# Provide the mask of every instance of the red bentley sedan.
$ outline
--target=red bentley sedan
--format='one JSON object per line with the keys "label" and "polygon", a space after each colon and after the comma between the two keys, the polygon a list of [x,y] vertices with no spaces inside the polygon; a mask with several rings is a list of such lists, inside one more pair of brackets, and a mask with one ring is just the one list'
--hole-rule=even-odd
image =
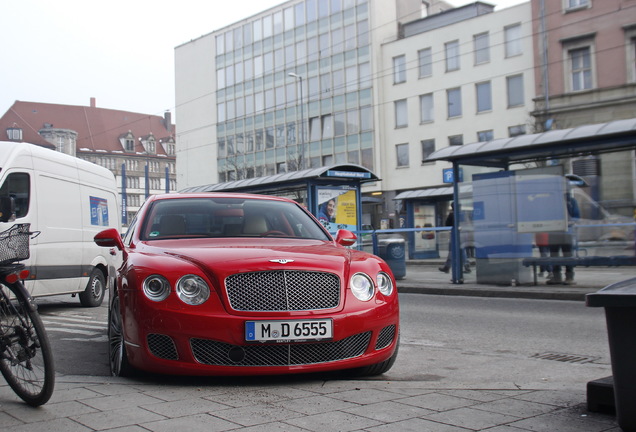
{"label": "red bentley sedan", "polygon": [[376,256],[346,247],[355,244],[356,235],[341,229],[334,239],[304,207],[289,199],[248,194],[203,193],[199,194],[168,194],[149,197],[123,238],[112,228],[94,236],[98,245],[121,250],[122,262],[111,286],[109,316],[110,368],[114,376],[131,375],[137,369],[167,374],[208,375],[253,375],[297,373],[350,369],[357,374],[372,375],[384,373],[392,367],[398,353],[399,309],[395,280],[388,265]]}

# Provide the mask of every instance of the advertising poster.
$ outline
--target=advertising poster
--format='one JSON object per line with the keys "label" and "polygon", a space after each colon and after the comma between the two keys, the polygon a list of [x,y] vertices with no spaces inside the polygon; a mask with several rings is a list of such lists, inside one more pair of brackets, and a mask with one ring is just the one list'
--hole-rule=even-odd
{"label": "advertising poster", "polygon": [[[416,228],[435,227],[435,205],[413,204],[414,214],[414,223]],[[419,231],[415,233],[415,247],[416,251],[432,251],[436,250],[436,236],[434,231]]]}
{"label": "advertising poster", "polygon": [[109,226],[108,204],[106,199],[90,196],[90,203],[91,225],[100,226]]}
{"label": "advertising poster", "polygon": [[317,218],[330,232],[335,234],[338,229],[345,229],[353,231],[357,230],[357,209],[356,190],[345,187],[333,187],[331,188],[319,188],[317,192],[318,194],[318,211]]}

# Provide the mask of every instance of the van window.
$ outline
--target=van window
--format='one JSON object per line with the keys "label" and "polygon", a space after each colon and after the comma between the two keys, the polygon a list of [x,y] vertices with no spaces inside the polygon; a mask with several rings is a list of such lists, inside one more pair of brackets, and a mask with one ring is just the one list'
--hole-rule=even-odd
{"label": "van window", "polygon": [[16,209],[16,217],[19,218],[26,216],[29,210],[30,194],[30,178],[28,173],[10,173],[0,188],[0,196],[10,196],[14,197]]}

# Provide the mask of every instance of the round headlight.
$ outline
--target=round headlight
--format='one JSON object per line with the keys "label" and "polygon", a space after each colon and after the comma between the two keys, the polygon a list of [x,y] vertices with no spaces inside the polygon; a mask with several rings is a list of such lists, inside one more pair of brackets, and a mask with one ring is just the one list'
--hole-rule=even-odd
{"label": "round headlight", "polygon": [[387,296],[391,294],[393,290],[393,284],[389,275],[382,272],[377,274],[377,283],[379,291],[383,294]]}
{"label": "round headlight", "polygon": [[177,283],[176,291],[179,298],[185,303],[191,305],[199,305],[207,301],[210,295],[210,290],[206,282],[201,277],[194,275],[186,275],[179,279]]}
{"label": "round headlight", "polygon": [[371,279],[368,275],[361,273],[356,273],[351,277],[350,286],[353,293],[358,299],[362,301],[366,301],[370,300],[373,296],[374,292],[374,287],[373,283]]}
{"label": "round headlight", "polygon": [[165,300],[169,296],[170,292],[170,285],[168,281],[162,276],[158,275],[151,275],[144,280],[143,285],[143,291],[147,298],[153,301],[157,302]]}

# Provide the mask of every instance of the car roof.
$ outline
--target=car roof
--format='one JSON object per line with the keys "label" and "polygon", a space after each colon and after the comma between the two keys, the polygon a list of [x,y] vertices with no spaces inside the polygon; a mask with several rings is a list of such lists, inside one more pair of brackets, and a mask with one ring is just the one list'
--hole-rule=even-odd
{"label": "car roof", "polygon": [[289,202],[296,202],[287,198],[268,195],[243,193],[221,192],[184,193],[175,193],[152,195],[149,200],[180,199],[189,198],[229,198],[246,199],[269,200]]}

